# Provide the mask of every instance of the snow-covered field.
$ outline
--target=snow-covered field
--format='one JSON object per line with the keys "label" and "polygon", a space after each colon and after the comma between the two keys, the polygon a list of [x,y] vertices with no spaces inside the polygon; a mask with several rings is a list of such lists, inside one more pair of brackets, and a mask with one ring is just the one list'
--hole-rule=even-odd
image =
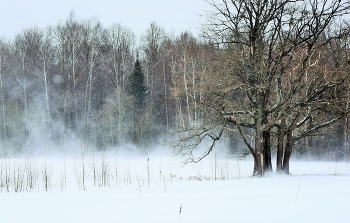
{"label": "snow-covered field", "polygon": [[350,222],[350,162],[309,162],[291,161],[291,176],[279,176],[274,174],[263,178],[251,178],[253,164],[250,160],[240,161],[212,155],[200,163],[183,166],[180,159],[159,153],[146,156],[128,156],[130,155],[111,153],[88,153],[72,156],[62,156],[34,158],[30,156],[0,160],[0,223],[87,223],[148,222],[152,223],[189,222],[209,222],[285,222],[330,222],[335,223]]}

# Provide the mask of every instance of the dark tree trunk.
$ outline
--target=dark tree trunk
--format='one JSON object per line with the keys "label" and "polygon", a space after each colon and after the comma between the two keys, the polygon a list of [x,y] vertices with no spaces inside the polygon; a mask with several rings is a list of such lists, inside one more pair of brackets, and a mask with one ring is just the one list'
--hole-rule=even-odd
{"label": "dark tree trunk", "polygon": [[254,166],[253,177],[260,177],[264,176],[264,163],[263,154],[261,153],[257,153],[254,157]]}
{"label": "dark tree trunk", "polygon": [[263,135],[264,139],[264,172],[272,172],[271,152],[271,141],[270,130],[266,130],[268,131],[264,131]]}
{"label": "dark tree trunk", "polygon": [[[264,174],[264,163],[265,165],[264,156],[264,132],[260,129],[262,129],[262,126],[261,119],[257,119],[255,123],[256,123],[255,138],[255,148],[254,163],[254,167],[253,176],[258,176],[262,177]],[[262,116],[262,113],[260,113],[260,116]]]}
{"label": "dark tree trunk", "polygon": [[283,162],[283,171],[285,174],[289,174],[289,163],[292,152],[293,143],[292,132],[293,131],[289,131],[288,133],[287,131],[287,137],[286,141],[285,152]]}
{"label": "dark tree trunk", "polygon": [[276,168],[276,172],[279,173],[283,172],[283,162],[284,144],[284,138],[285,134],[283,130],[280,128],[278,128],[278,136],[277,153],[277,159]]}

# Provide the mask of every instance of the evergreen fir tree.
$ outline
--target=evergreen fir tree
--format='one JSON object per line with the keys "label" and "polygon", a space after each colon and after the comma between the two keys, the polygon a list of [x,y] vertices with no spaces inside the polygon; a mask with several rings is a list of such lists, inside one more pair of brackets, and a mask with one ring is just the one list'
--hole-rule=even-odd
{"label": "evergreen fir tree", "polygon": [[133,96],[135,100],[135,103],[138,108],[142,108],[146,105],[145,104],[147,93],[147,88],[145,84],[144,77],[144,75],[142,71],[142,67],[139,60],[137,59],[134,65],[134,69],[133,73],[129,76],[129,81],[127,90],[129,94]]}

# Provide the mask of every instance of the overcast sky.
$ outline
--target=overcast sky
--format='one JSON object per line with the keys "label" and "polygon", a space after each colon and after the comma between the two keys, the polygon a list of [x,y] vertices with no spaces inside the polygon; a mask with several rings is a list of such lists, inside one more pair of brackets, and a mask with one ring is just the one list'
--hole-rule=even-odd
{"label": "overcast sky", "polygon": [[204,13],[205,8],[207,4],[202,0],[0,0],[0,37],[4,37],[8,39],[12,38],[26,28],[30,28],[36,26],[43,28],[49,25],[54,25],[65,20],[71,11],[74,11],[78,19],[87,19],[96,18],[102,23],[103,27],[108,27],[115,22],[119,23],[131,29],[137,36],[144,32],[152,21],[154,21],[166,29],[166,31],[174,31],[178,33],[182,31],[188,30],[196,34],[198,30],[200,19],[199,15]]}

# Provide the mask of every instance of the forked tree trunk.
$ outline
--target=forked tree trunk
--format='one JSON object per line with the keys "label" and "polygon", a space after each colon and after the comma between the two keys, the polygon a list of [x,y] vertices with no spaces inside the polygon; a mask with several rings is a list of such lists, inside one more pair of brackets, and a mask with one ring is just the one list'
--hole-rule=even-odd
{"label": "forked tree trunk", "polygon": [[262,136],[259,141],[255,145],[257,149],[255,154],[253,155],[254,159],[254,167],[253,176],[258,176],[262,177],[263,176],[268,172],[272,172],[271,153],[270,137],[270,133],[269,131],[265,131],[260,135]]}

